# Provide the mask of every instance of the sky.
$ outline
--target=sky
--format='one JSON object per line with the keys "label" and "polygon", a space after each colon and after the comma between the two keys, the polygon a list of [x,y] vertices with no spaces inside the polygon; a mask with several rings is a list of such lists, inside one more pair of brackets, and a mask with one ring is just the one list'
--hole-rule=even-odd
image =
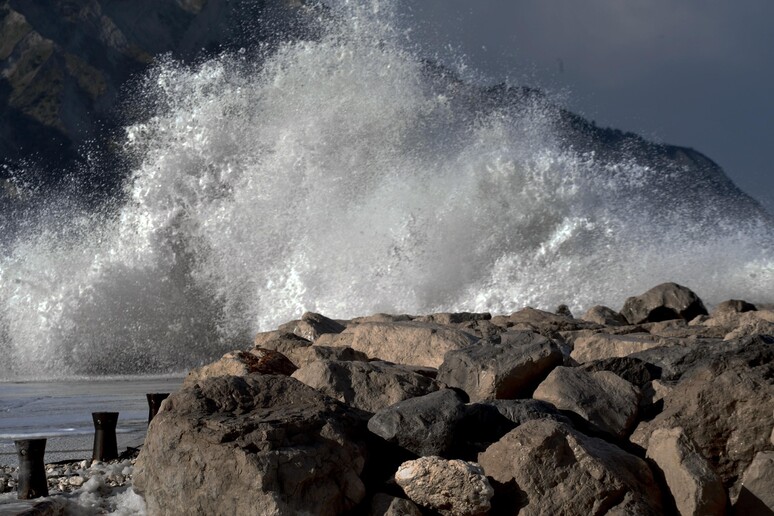
{"label": "sky", "polygon": [[601,125],[634,132],[651,140],[694,148],[715,161],[738,186],[774,212],[774,0],[582,0],[401,0],[402,23],[425,54],[452,65],[464,60],[469,78],[490,83],[508,81],[513,84],[535,86],[556,94],[571,110]]}

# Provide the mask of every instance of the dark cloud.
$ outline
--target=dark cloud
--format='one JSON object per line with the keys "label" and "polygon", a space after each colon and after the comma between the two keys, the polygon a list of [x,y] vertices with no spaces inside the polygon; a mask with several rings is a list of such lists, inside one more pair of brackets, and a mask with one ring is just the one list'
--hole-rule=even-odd
{"label": "dark cloud", "polygon": [[491,82],[507,80],[520,84],[530,84],[558,92],[569,90],[566,100],[569,107],[602,124],[637,132],[652,139],[696,148],[723,166],[730,178],[774,212],[774,171],[772,153],[774,146],[774,59],[770,58],[774,44],[774,3],[770,0],[744,0],[736,3],[717,0],[651,0],[647,2],[622,2],[618,0],[415,0],[402,0],[400,10],[413,38],[427,54],[458,64],[463,55],[468,78]]}

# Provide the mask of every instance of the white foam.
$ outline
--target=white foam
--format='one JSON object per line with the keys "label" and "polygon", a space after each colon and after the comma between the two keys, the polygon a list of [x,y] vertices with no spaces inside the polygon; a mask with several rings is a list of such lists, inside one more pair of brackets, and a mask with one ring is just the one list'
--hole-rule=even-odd
{"label": "white foam", "polygon": [[176,371],[246,344],[254,333],[313,310],[338,318],[383,311],[423,313],[441,310],[509,311],[528,305],[549,309],[565,302],[575,311],[600,303],[619,309],[624,299],[665,280],[688,285],[710,304],[732,297],[774,302],[774,239],[770,219],[741,217],[733,206],[746,200],[707,196],[705,188],[687,189],[685,171],[625,160],[612,166],[591,155],[572,152],[556,128],[559,111],[540,98],[517,105],[483,106],[474,88],[429,69],[400,41],[381,2],[362,8],[344,3],[320,40],[287,42],[272,54],[220,56],[192,68],[165,61],[150,74],[140,98],[153,106],[152,116],[127,128],[127,146],[137,164],[119,208],[99,213],[45,212],[40,227],[17,240],[0,260],[0,349],[5,359],[0,379]]}

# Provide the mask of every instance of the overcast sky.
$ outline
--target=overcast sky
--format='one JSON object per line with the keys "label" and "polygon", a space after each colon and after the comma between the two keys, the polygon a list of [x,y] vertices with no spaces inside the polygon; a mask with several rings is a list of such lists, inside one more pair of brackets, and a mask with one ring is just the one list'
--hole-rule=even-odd
{"label": "overcast sky", "polygon": [[508,79],[515,84],[536,86],[566,94],[566,106],[601,125],[635,132],[653,140],[695,148],[720,164],[735,183],[774,212],[774,0],[650,0],[644,1],[604,0],[401,0],[401,13],[412,13],[404,22],[412,28],[412,37],[422,44],[428,54],[437,54],[444,60],[464,54],[467,65],[493,83]]}

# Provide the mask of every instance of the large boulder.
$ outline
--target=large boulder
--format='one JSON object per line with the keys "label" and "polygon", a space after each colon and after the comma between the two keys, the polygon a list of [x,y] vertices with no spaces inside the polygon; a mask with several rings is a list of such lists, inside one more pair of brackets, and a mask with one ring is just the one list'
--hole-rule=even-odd
{"label": "large boulder", "polygon": [[272,375],[255,375],[243,377],[226,376],[205,379],[193,386],[183,388],[169,397],[151,423],[134,471],[134,489],[144,497],[150,514],[188,515],[235,514],[304,514],[337,515],[352,509],[365,498],[365,487],[360,478],[366,459],[364,445],[366,414],[328,397],[292,378]]}
{"label": "large boulder", "polygon": [[745,471],[742,478],[742,485],[734,507],[734,514],[741,516],[758,515],[769,515],[774,514],[774,451],[759,452]]}
{"label": "large boulder", "polygon": [[686,287],[673,283],[663,283],[638,296],[629,297],[625,302],[620,314],[631,324],[638,324],[648,322],[656,322],[673,319],[681,319],[689,321],[700,315],[707,315],[708,313],[701,299],[692,291]]}
{"label": "large boulder", "polygon": [[480,466],[474,463],[460,460],[448,460],[434,456],[429,456],[403,463],[395,474],[395,480],[411,500],[444,516],[479,516],[487,513],[491,507],[490,499],[494,496],[494,491]]}
{"label": "large boulder", "polygon": [[605,326],[624,326],[629,324],[627,320],[619,313],[606,306],[597,305],[588,309],[580,318],[581,320]]}
{"label": "large boulder", "polygon": [[774,421],[774,338],[761,336],[743,339],[704,349],[696,349],[694,354],[683,358],[686,367],[680,381],[664,398],[664,410],[651,421],[642,422],[631,436],[633,442],[648,449],[651,435],[657,430],[681,427],[720,476],[733,498],[740,487],[735,485],[757,452],[774,450],[770,439]]}
{"label": "large boulder", "polygon": [[727,497],[725,489],[720,479],[692,441],[685,434],[682,428],[658,429],[651,435],[646,457],[654,461],[663,474],[665,481],[674,500],[676,508],[680,515],[711,516],[715,515],[720,516],[726,514]]}
{"label": "large boulder", "polygon": [[290,376],[297,368],[286,356],[276,351],[257,348],[250,351],[234,351],[227,353],[220,359],[212,363],[190,371],[184,381],[184,386],[192,385],[206,378],[220,376],[243,376],[251,374],[277,374]]}
{"label": "large boulder", "polygon": [[381,362],[331,361],[325,360],[311,363],[293,373],[294,378],[332,397],[357,408],[370,412],[376,412],[401,401],[439,391],[440,385],[437,381],[400,366]]}
{"label": "large boulder", "polygon": [[653,364],[644,361],[635,357],[629,356],[596,360],[582,364],[580,368],[588,372],[605,371],[611,371],[630,383],[641,389],[645,387],[654,380],[661,378],[662,369]]}
{"label": "large boulder", "polygon": [[640,394],[637,388],[614,373],[607,371],[588,372],[578,368],[556,367],[538,387],[532,397],[548,402],[560,409],[574,412],[613,436],[620,437],[626,436],[637,422]]}
{"label": "large boulder", "polygon": [[453,451],[458,431],[458,426],[465,416],[465,399],[454,389],[444,389],[434,393],[400,402],[376,413],[368,422],[368,429],[383,439],[400,447],[418,456],[428,456],[433,455],[446,456]]}
{"label": "large boulder", "polygon": [[644,461],[601,439],[589,437],[564,424],[546,418],[527,422],[514,429],[479,455],[479,462],[487,475],[493,482],[496,494],[493,500],[493,509],[496,513],[527,515],[584,514],[621,514],[662,515],[661,495],[648,466]]}
{"label": "large boulder", "polygon": [[340,334],[340,339],[325,341],[326,345],[346,345],[371,357],[400,364],[425,366],[438,368],[443,361],[444,354],[448,351],[464,348],[478,341],[478,337],[456,329],[436,324],[409,321],[405,322],[376,322],[353,324]]}
{"label": "large boulder", "polygon": [[447,352],[438,372],[438,380],[450,386],[460,388],[466,391],[472,401],[496,399],[510,399],[524,397],[554,367],[562,363],[563,356],[557,345],[553,341],[534,332],[508,332],[501,335],[501,344],[483,343]]}

